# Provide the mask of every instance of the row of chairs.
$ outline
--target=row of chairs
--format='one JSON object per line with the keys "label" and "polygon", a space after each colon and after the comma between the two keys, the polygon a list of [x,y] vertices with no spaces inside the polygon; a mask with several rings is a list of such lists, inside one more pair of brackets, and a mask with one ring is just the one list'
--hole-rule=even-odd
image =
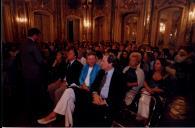
{"label": "row of chairs", "polygon": [[166,98],[161,98],[159,102],[159,99],[155,96],[151,96],[150,109],[149,118],[147,119],[141,120],[137,120],[136,116],[137,117],[139,117],[143,118],[137,112],[138,108],[139,100],[141,96],[141,93],[138,93],[134,99],[131,105],[122,109],[121,110],[119,114],[116,119],[113,120],[112,125],[114,127],[148,127],[157,126],[163,114],[163,108],[165,108],[165,106]]}

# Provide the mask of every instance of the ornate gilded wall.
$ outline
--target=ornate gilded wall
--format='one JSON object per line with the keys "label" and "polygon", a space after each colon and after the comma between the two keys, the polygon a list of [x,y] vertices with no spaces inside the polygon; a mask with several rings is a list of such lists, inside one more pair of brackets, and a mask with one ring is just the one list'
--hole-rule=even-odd
{"label": "ornate gilded wall", "polygon": [[2,40],[8,42],[16,42],[25,38],[28,28],[33,27],[38,27],[42,32],[42,42],[52,42],[57,39],[62,40],[83,41],[83,40],[96,42],[97,41],[110,41],[125,42],[127,41],[139,44],[149,44],[161,47],[175,47],[188,42],[195,42],[195,5],[192,0],[3,0],[2,12],[3,22],[2,20],[3,35]]}

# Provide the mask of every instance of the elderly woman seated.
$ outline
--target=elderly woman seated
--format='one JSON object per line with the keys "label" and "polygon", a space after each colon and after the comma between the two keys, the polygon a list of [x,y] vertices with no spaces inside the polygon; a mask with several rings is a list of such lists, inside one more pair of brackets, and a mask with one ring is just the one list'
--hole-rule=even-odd
{"label": "elderly woman seated", "polygon": [[144,74],[143,70],[139,67],[139,66],[141,59],[141,54],[137,52],[133,52],[132,54],[131,52],[129,66],[125,67],[123,71],[125,77],[126,85],[126,90],[127,90],[125,99],[125,103],[127,106],[131,105],[131,104],[134,99],[136,95],[139,91],[141,87],[143,87],[145,77]]}

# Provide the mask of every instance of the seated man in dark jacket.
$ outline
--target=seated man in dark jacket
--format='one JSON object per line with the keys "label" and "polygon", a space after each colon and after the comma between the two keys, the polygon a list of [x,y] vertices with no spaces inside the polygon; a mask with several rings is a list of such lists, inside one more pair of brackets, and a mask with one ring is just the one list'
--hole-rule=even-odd
{"label": "seated man in dark jacket", "polygon": [[53,83],[52,83],[48,86],[48,90],[51,96],[54,96],[54,103],[56,104],[60,98],[64,91],[67,87],[68,86],[69,86],[74,83],[74,84],[79,85],[79,78],[81,71],[81,70],[83,66],[77,59],[78,53],[76,49],[72,48],[70,48],[69,50],[68,48],[67,58],[68,62],[65,67],[65,71],[64,71],[59,79]]}
{"label": "seated man in dark jacket", "polygon": [[104,69],[100,71],[92,85],[91,92],[92,90],[92,108],[91,106],[93,116],[92,118],[93,126],[111,126],[112,119],[114,118],[119,111],[120,107],[122,104],[123,99],[124,95],[124,85],[122,73],[115,68],[116,64],[116,58],[114,55],[110,54],[111,55],[105,55],[101,63],[101,68]]}

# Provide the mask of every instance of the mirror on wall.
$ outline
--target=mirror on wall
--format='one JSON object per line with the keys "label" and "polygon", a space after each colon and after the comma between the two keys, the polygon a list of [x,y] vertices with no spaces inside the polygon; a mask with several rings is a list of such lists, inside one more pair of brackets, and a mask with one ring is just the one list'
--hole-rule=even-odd
{"label": "mirror on wall", "polygon": [[122,37],[124,41],[128,41],[134,43],[136,43],[137,32],[138,16],[134,14],[129,14],[125,16],[123,20],[123,24],[122,28],[123,27],[122,29],[124,30],[124,34],[122,36],[124,37]]}
{"label": "mirror on wall", "polygon": [[177,41],[180,30],[181,23],[182,9],[183,8],[175,7],[173,8],[166,8],[159,11],[158,23],[157,38],[157,45],[161,47],[175,47],[177,45]]}

